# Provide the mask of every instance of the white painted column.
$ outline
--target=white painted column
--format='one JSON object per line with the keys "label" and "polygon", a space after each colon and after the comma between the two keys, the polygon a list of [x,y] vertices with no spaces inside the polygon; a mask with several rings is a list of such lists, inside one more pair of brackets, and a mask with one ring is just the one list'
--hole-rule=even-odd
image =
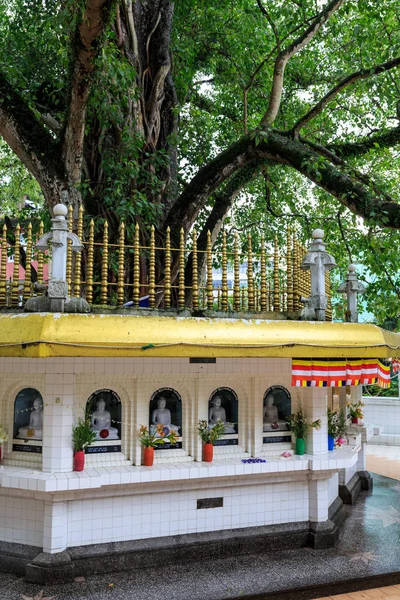
{"label": "white painted column", "polygon": [[[42,471],[47,472],[72,472],[73,464],[72,431],[73,421],[74,385],[75,377],[72,372],[73,366],[73,359],[54,359],[54,369],[57,373],[47,373],[45,384],[45,404],[43,414],[43,456]],[[68,370],[68,361],[71,361],[71,366]],[[70,370],[71,372],[64,372]]]}
{"label": "white painted column", "polygon": [[248,450],[250,452],[250,456],[257,457],[262,453],[263,447],[263,394],[264,388],[260,384],[257,378],[253,377],[251,379],[250,393],[249,403],[250,401],[249,412],[249,440],[250,442]]}
{"label": "white painted column", "polygon": [[53,554],[64,551],[67,547],[68,523],[68,507],[67,502],[45,502],[44,515],[44,526],[43,547],[43,551]]}
{"label": "white painted column", "polygon": [[323,522],[328,520],[329,497],[328,496],[328,479],[311,479],[309,482],[309,520],[315,522]]}
{"label": "white painted column", "polygon": [[319,387],[309,387],[307,388],[299,388],[299,395],[304,412],[308,420],[312,422],[318,419],[321,419],[321,427],[319,430],[312,428],[308,431],[306,442],[306,453],[316,455],[324,454],[328,452],[327,413],[328,392],[327,388]]}

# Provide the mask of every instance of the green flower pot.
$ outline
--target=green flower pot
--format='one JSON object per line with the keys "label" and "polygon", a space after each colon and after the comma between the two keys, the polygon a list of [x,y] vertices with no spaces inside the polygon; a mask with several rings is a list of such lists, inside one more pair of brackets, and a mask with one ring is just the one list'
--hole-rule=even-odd
{"label": "green flower pot", "polygon": [[296,441],[296,454],[299,455],[304,455],[305,451],[305,442],[304,438],[297,438]]}

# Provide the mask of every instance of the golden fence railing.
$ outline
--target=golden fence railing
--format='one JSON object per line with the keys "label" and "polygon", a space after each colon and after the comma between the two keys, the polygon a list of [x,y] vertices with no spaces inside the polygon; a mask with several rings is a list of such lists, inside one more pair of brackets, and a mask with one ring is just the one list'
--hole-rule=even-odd
{"label": "golden fence railing", "polygon": [[[68,246],[66,274],[70,296],[83,296],[91,304],[121,307],[128,302],[135,307],[166,308],[221,311],[225,313],[241,311],[283,313],[297,316],[303,305],[300,298],[310,295],[310,272],[301,270],[300,266],[307,250],[298,242],[295,231],[288,229],[284,248],[277,238],[267,244],[263,235],[260,239],[249,234],[242,250],[237,232],[230,240],[224,231],[213,245],[208,231],[206,249],[200,250],[197,243],[197,234],[194,228],[186,241],[183,229],[179,231],[179,247],[172,247],[170,228],[165,233],[164,243],[157,247],[154,226],[147,233],[148,245],[141,244],[141,232],[137,223],[133,238],[129,239],[124,223],[120,224],[118,240],[114,244],[109,242],[109,225],[105,222],[100,233],[92,219],[84,228],[84,211],[80,209],[75,231],[83,241],[84,250],[74,254]],[[33,235],[30,223],[21,229],[18,224],[11,233],[4,224],[0,236],[0,307],[20,307],[32,293],[31,280],[46,284],[52,252],[44,254],[35,250],[35,244],[44,231],[42,222]],[[326,272],[326,289],[330,297],[330,277]],[[332,320],[332,309],[329,301],[327,320]],[[68,220],[70,228],[73,222],[71,209]],[[6,239],[16,239],[13,246]],[[26,261],[20,262],[24,252]],[[204,269],[199,270],[199,264],[204,265]]]}

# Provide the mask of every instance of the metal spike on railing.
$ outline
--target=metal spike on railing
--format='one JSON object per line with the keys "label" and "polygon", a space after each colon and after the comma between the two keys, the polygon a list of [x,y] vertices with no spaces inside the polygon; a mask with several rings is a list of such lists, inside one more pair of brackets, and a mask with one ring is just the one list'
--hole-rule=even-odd
{"label": "metal spike on railing", "polygon": [[262,312],[267,311],[267,287],[266,264],[265,241],[264,234],[261,237],[261,245],[260,268],[260,308]]}
{"label": "metal spike on railing", "polygon": [[294,230],[293,235],[293,293],[293,311],[299,311],[299,298],[298,275],[298,249],[297,242],[296,233]]}
{"label": "metal spike on railing", "polygon": [[14,257],[13,280],[12,284],[11,303],[13,305],[19,305],[19,277],[20,255],[20,226],[18,222],[15,229],[15,236]]}
{"label": "metal spike on railing", "polygon": [[104,224],[103,239],[103,253],[102,257],[101,278],[101,304],[107,304],[108,294],[108,224],[106,220]]}
{"label": "metal spike on railing", "polygon": [[[72,284],[72,259],[73,255],[72,246],[72,241],[68,239],[67,248],[66,276],[67,285],[68,285],[69,294],[73,295]],[[72,205],[69,205],[68,210],[68,229],[71,233],[73,229],[73,209]]]}
{"label": "metal spike on railing", "polygon": [[221,289],[219,286],[217,289],[217,310],[220,311],[221,309]]}
{"label": "metal spike on railing", "polygon": [[221,298],[221,309],[226,312],[228,309],[228,294],[227,271],[227,258],[226,237],[226,233],[227,232],[223,231],[222,240],[222,275]]}
{"label": "metal spike on railing", "polygon": [[241,300],[240,291],[240,260],[238,246],[238,233],[236,232],[234,236],[234,281],[233,294],[234,298],[233,305],[234,311],[239,312],[240,310],[240,304]]}
{"label": "metal spike on railing", "polygon": [[246,292],[244,288],[242,288],[241,291],[241,310],[244,312],[246,308],[246,296],[245,294]]}
{"label": "metal spike on railing", "polygon": [[290,226],[287,230],[287,271],[286,275],[287,287],[287,308],[288,312],[293,311],[293,264],[292,247],[291,243],[292,239]]}
{"label": "metal spike on railing", "polygon": [[150,243],[149,270],[149,307],[154,309],[155,305],[155,229],[153,224],[151,228]]}
{"label": "metal spike on railing", "polygon": [[192,306],[194,310],[198,310],[199,306],[199,298],[198,275],[198,266],[197,243],[197,235],[195,229],[193,229],[192,236],[192,243],[193,247],[192,252]]}
{"label": "metal spike on railing", "polygon": [[171,252],[170,231],[170,227],[168,227],[166,233],[165,258],[165,274],[164,283],[164,308],[170,308],[171,304]]}
{"label": "metal spike on railing", "polygon": [[139,225],[137,222],[135,227],[134,248],[134,264],[133,287],[133,301],[134,307],[139,307],[140,291],[140,234]]}
{"label": "metal spike on railing", "polygon": [[88,303],[92,303],[93,299],[93,282],[94,260],[94,221],[95,220],[91,219],[89,229],[88,253],[87,270],[87,274],[86,299]]}
{"label": "metal spike on railing", "polygon": [[185,306],[185,240],[184,229],[181,227],[180,234],[179,262],[179,291],[178,293],[179,309],[183,309]]}
{"label": "metal spike on railing", "polygon": [[0,306],[7,306],[7,277],[6,273],[8,252],[7,249],[7,228],[5,224],[3,226],[1,248],[1,252],[0,275]]}
{"label": "metal spike on railing", "polygon": [[274,287],[274,299],[273,303],[274,307],[274,311],[279,312],[280,308],[280,293],[279,270],[279,261],[278,244],[278,240],[275,235],[274,244],[274,271],[273,275]]}
{"label": "metal spike on railing", "polygon": [[248,255],[247,278],[248,300],[248,310],[253,313],[255,308],[254,295],[253,267],[252,241],[251,235],[249,233],[248,238]]}
{"label": "metal spike on railing", "polygon": [[212,253],[211,234],[209,230],[207,233],[207,309],[211,311],[213,308],[213,288],[212,267]]}
{"label": "metal spike on railing", "polygon": [[[79,251],[75,253],[75,273],[73,295],[76,297],[80,297],[81,291],[81,272],[82,252]],[[78,221],[77,234],[80,240],[84,239],[83,238],[83,206],[81,203],[79,207],[78,217]]]}
{"label": "metal spike on railing", "polygon": [[23,295],[23,302],[30,296],[31,288],[31,272],[32,250],[32,226],[31,221],[28,225],[27,230],[26,258],[25,273],[25,277]]}
{"label": "metal spike on railing", "polygon": [[117,306],[123,306],[124,302],[124,285],[125,263],[125,225],[122,221],[119,228],[119,244],[118,267],[117,290]]}

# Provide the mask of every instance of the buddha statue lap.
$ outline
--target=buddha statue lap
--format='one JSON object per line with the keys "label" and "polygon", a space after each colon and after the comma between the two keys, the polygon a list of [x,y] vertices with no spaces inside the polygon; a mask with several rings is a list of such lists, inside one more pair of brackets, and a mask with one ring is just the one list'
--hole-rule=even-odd
{"label": "buddha statue lap", "polygon": [[[106,404],[105,400],[101,397],[100,397],[96,404],[96,410],[92,412],[91,419],[91,427],[92,431],[96,434],[96,441],[103,440],[115,440],[119,439],[118,429],[111,426],[111,416],[109,411],[105,410]],[[108,436],[103,432],[108,431]],[[101,431],[104,434],[100,435]]]}

